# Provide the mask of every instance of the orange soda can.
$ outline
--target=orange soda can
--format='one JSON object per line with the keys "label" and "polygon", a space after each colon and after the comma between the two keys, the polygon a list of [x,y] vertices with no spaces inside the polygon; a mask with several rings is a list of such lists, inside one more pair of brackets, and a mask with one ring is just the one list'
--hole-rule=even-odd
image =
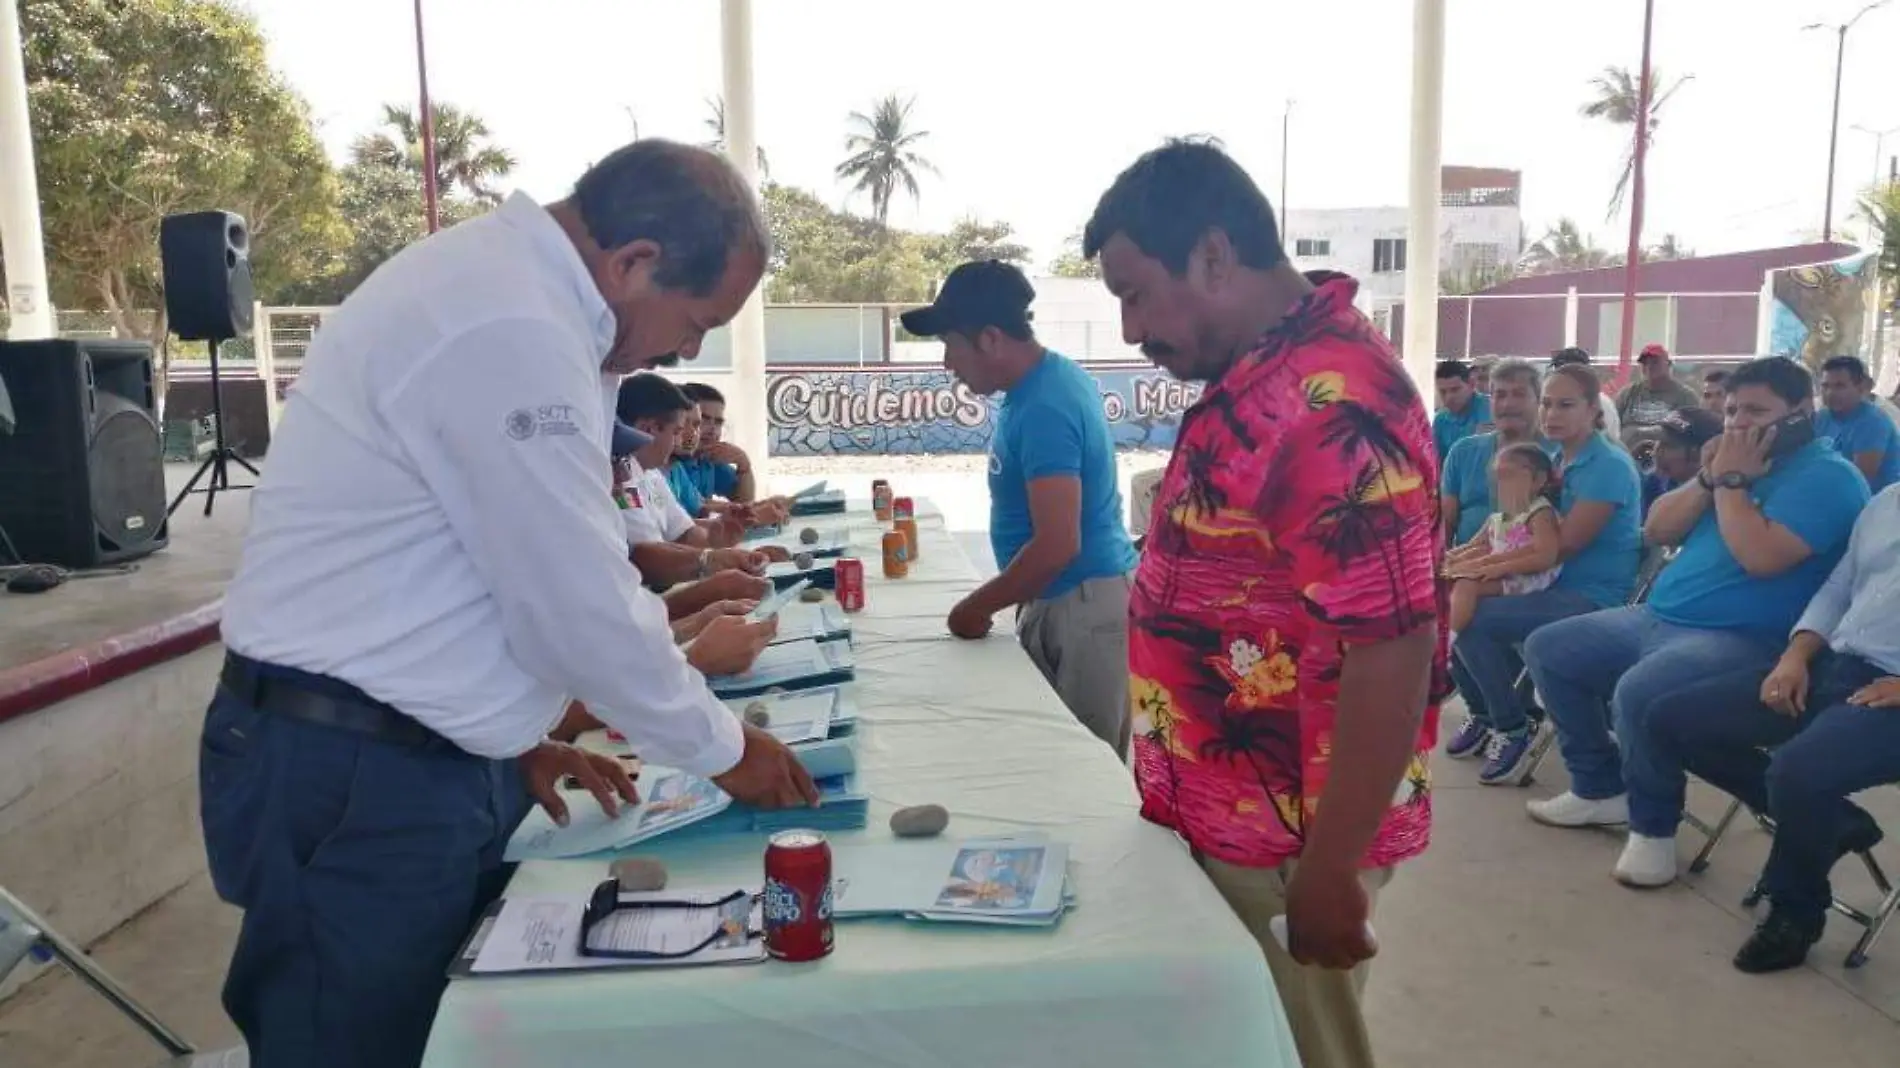
{"label": "orange soda can", "polygon": [[894,520],[894,532],[902,534],[906,540],[908,553],[907,559],[913,562],[920,559],[919,544],[919,534],[916,519],[907,517]]}
{"label": "orange soda can", "polygon": [[887,578],[903,578],[908,575],[910,554],[907,535],[899,529],[884,533],[882,540],[883,575]]}

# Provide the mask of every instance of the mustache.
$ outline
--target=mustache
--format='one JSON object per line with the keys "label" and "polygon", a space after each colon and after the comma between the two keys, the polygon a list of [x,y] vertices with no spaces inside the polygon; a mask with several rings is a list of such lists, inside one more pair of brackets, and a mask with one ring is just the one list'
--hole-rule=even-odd
{"label": "mustache", "polygon": [[1145,357],[1152,361],[1178,354],[1178,350],[1174,347],[1163,342],[1150,340],[1143,342],[1139,349]]}
{"label": "mustache", "polygon": [[651,368],[671,368],[677,366],[681,360],[678,352],[664,354],[654,358],[648,363]]}

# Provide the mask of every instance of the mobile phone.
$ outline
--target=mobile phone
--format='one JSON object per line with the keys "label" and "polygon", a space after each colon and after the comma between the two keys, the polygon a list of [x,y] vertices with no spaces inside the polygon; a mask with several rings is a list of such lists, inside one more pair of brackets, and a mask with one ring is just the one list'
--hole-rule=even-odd
{"label": "mobile phone", "polygon": [[1807,412],[1797,412],[1771,424],[1776,433],[1768,451],[1768,459],[1778,459],[1787,456],[1812,442],[1815,437],[1814,420],[1812,414]]}
{"label": "mobile phone", "polygon": [[805,589],[811,585],[811,579],[801,579],[794,583],[769,595],[758,603],[746,616],[747,621],[755,623],[773,618]]}

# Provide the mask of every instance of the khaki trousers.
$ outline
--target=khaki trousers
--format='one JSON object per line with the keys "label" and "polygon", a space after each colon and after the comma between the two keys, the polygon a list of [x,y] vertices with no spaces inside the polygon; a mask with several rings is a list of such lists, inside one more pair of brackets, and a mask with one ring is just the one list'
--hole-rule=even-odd
{"label": "khaki trousers", "polygon": [[1126,760],[1130,741],[1127,620],[1131,580],[1124,575],[1087,580],[1058,598],[1034,601],[1022,606],[1017,621],[1019,641],[1029,657],[1077,720]]}
{"label": "khaki trousers", "polygon": [[[1305,1068],[1374,1068],[1375,1063],[1362,1009],[1362,997],[1369,970],[1369,961],[1347,972],[1296,964],[1270,933],[1269,920],[1286,912],[1286,887],[1297,861],[1289,861],[1276,868],[1245,868],[1197,854],[1197,861],[1263,950]],[[1391,881],[1393,868],[1367,869],[1360,874],[1370,901],[1375,905],[1378,893]]]}

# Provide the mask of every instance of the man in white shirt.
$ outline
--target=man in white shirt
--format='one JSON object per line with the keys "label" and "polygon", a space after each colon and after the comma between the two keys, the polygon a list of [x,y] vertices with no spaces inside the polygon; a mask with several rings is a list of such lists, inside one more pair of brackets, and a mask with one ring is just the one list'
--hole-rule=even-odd
{"label": "man in white shirt", "polygon": [[652,761],[710,777],[738,800],[772,807],[816,803],[816,790],[789,750],[722,707],[676,647],[660,600],[640,587],[609,492],[610,409],[621,374],[697,353],[705,333],[728,321],[760,280],[768,241],[753,190],[715,153],[646,139],[616,151],[583,175],[569,198],[544,208],[518,193],[494,213],[414,244],[380,268],[326,322],[290,395],[253,500],[250,530],[224,605],[225,670],[207,715],[201,754],[201,807],[213,885],[245,914],[223,997],[257,1064],[277,1068],[410,1068],[420,1061],[450,958],[498,886],[501,848],[524,810],[522,787],[563,820],[558,778],[574,773],[610,812],[635,793],[619,766],[546,739],[570,699],[580,699]]}

